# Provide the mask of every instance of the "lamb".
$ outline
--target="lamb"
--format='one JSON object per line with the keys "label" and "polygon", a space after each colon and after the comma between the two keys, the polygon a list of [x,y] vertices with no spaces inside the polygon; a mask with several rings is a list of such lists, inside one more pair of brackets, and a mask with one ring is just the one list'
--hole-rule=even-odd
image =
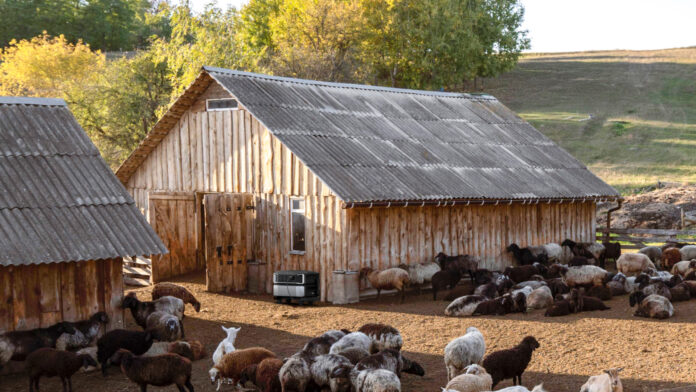
{"label": "lamb", "polygon": [[357,330],[368,336],[372,341],[372,353],[388,349],[402,350],[401,349],[403,342],[402,336],[398,330],[391,326],[383,324],[370,323],[364,325]]}
{"label": "lamb", "polygon": [[592,286],[587,292],[587,296],[596,298],[605,301],[611,300],[612,296],[611,289],[603,284],[599,286]]}
{"label": "lamb", "polygon": [[[147,320],[150,315],[151,314],[157,311],[162,311],[174,315],[180,320],[182,320],[184,316],[184,303],[181,299],[170,296],[162,297],[154,301],[139,301],[134,293],[130,292],[124,299],[121,305],[123,309],[130,309],[136,324],[143,328],[147,328]],[[184,334],[183,329],[183,323],[181,323],[182,335]]]}
{"label": "lamb", "polygon": [[595,376],[591,376],[585,384],[581,387],[580,392],[623,392],[623,389],[621,381],[619,377],[619,372],[624,368],[615,368],[611,369],[605,370],[603,374]]}
{"label": "lamb", "polygon": [[648,256],[644,254],[640,253],[628,253],[620,255],[616,262],[616,266],[618,271],[628,275],[632,273],[639,273],[648,268],[652,268],[655,269],[655,266]]}
{"label": "lamb", "polygon": [[248,380],[253,383],[263,392],[281,392],[282,388],[280,382],[279,373],[283,364],[282,361],[276,358],[266,358],[259,363],[248,366],[243,370],[240,376],[239,383],[244,386]]}
{"label": "lamb", "polygon": [[311,366],[313,358],[303,352],[298,352],[286,360],[280,370],[279,375],[281,386],[283,392],[288,392],[292,391],[297,392],[305,392],[309,383],[312,381],[311,370]]}
{"label": "lamb", "polygon": [[682,260],[689,260],[696,259],[696,245],[687,245],[683,247],[680,250],[682,256]]}
{"label": "lamb", "polygon": [[29,354],[38,349],[46,347],[52,348],[56,346],[56,343],[60,336],[66,333],[71,334],[77,332],[70,323],[62,322],[50,327],[24,331],[11,331],[0,335],[0,370],[9,360],[24,361]]}
{"label": "lamb", "polygon": [[478,329],[474,327],[468,327],[465,335],[456,338],[448,343],[444,350],[444,360],[447,371],[448,382],[452,379],[463,372],[466,367],[472,364],[481,364],[486,348],[484,337]]}
{"label": "lamb", "polygon": [[519,266],[530,265],[538,262],[542,262],[546,260],[545,254],[541,258],[534,255],[529,248],[520,248],[517,244],[513,243],[506,248],[506,252],[512,253]]}
{"label": "lamb", "polygon": [[152,332],[154,339],[162,341],[169,341],[169,342],[178,340],[182,338],[182,329],[181,322],[175,315],[160,311],[156,311],[149,315],[146,322],[146,330]]}
{"label": "lamb", "polygon": [[137,357],[128,350],[120,349],[114,357],[114,362],[119,363],[123,374],[130,380],[140,386],[142,392],[146,392],[147,385],[151,385],[160,387],[175,384],[181,392],[189,391],[194,392],[194,388],[191,382],[191,377],[192,365],[190,360],[175,354],[164,354],[152,357]]}
{"label": "lamb", "polygon": [[513,378],[513,385],[522,385],[522,375],[526,369],[531,359],[534,350],[540,347],[538,341],[532,336],[527,336],[515,347],[494,352],[485,357],[482,365],[491,376],[493,383],[490,389],[494,388],[499,382],[508,378]]}
{"label": "lamb", "polygon": [[461,272],[454,270],[443,270],[436,273],[432,278],[432,284],[433,300],[436,300],[438,291],[443,290],[448,288],[453,289],[458,284],[461,279]]}
{"label": "lamb", "polygon": [[607,271],[599,267],[591,265],[587,265],[579,267],[571,267],[569,268],[561,267],[560,272],[565,283],[571,288],[578,286],[589,285],[603,285],[608,275]]}
{"label": "lamb", "polygon": [[605,246],[605,260],[610,259],[614,261],[620,257],[621,253],[621,244],[618,242],[607,242],[602,244]]}
{"label": "lamb", "polygon": [[527,309],[544,309],[552,306],[554,301],[552,293],[550,288],[546,286],[542,286],[532,291],[526,298],[526,303]]}
{"label": "lamb", "polygon": [[396,374],[390,371],[382,369],[369,369],[358,372],[351,376],[352,385],[356,392],[401,392],[401,386],[400,381]]}
{"label": "lamb", "polygon": [[310,372],[312,380],[319,388],[326,387],[330,388],[331,392],[348,392],[350,389],[350,373],[353,368],[353,364],[346,358],[341,355],[329,354],[317,356],[310,367]]}
{"label": "lamb", "polygon": [[629,303],[631,307],[638,305],[638,307],[634,314],[637,317],[644,317],[660,319],[665,319],[674,316],[674,310],[673,306],[669,300],[663,296],[654,294],[647,296],[642,291],[638,291],[631,294],[629,298]]}
{"label": "lamb", "polygon": [[412,285],[417,285],[420,293],[421,288],[423,284],[431,282],[433,275],[441,270],[440,266],[436,263],[432,262],[428,262],[424,263],[419,263],[407,265],[408,264],[402,264],[398,267],[408,271],[411,286]]}
{"label": "lamb", "polygon": [[671,296],[671,301],[674,302],[687,301],[691,299],[690,289],[689,285],[682,282],[678,284],[673,287],[669,288]]}
{"label": "lamb", "polygon": [[513,281],[517,283],[526,281],[530,280],[532,276],[537,275],[544,275],[547,271],[545,267],[538,263],[531,265],[524,265],[517,267],[507,267],[504,272],[504,275],[506,275]]}
{"label": "lamb", "polygon": [[59,350],[74,350],[86,347],[91,345],[98,334],[102,325],[106,325],[109,321],[109,317],[104,311],[93,314],[89,320],[81,321],[74,323],[69,323],[75,330],[74,334],[65,333],[60,336],[56,342],[56,348]]}
{"label": "lamb", "polygon": [[239,381],[242,372],[246,367],[254,364],[258,364],[263,360],[267,358],[276,358],[274,353],[262,347],[251,347],[253,348],[242,349],[231,352],[224,355],[218,364],[215,364],[209,371],[211,383],[217,383],[218,390],[223,379],[231,379],[233,383]]}
{"label": "lamb", "polygon": [[391,268],[381,271],[374,271],[372,268],[367,267],[360,269],[360,277],[361,279],[366,277],[370,283],[377,291],[377,299],[379,299],[382,290],[397,290],[401,292],[401,303],[403,303],[405,298],[405,289],[407,288],[410,281],[408,273],[402,269],[398,268]]}
{"label": "lamb", "polygon": [[343,351],[352,348],[356,347],[367,351],[372,353],[373,340],[369,336],[362,332],[352,332],[344,336],[331,346],[329,353],[334,354],[339,354]]}
{"label": "lamb", "polygon": [[103,376],[106,377],[108,364],[112,356],[120,349],[125,349],[136,355],[141,355],[148,351],[152,345],[153,341],[153,336],[150,332],[132,331],[120,329],[116,329],[108,332],[97,340],[97,344],[98,350],[97,357],[101,367]]}
{"label": "lamb", "polygon": [[459,297],[448,305],[444,312],[446,316],[454,317],[471,316],[476,309],[479,304],[489,299],[485,296],[477,295],[469,295],[467,296]]}
{"label": "lamb", "polygon": [[662,267],[668,270],[672,268],[676,264],[683,260],[682,258],[682,254],[678,248],[667,248],[662,251],[661,260]]}
{"label": "lamb", "polygon": [[222,330],[228,335],[219,343],[212,357],[213,363],[215,365],[217,365],[225,354],[235,351],[234,343],[236,339],[237,335],[241,328],[236,328],[232,327],[228,328],[221,326]]}
{"label": "lamb", "polygon": [[63,385],[63,392],[72,392],[71,378],[81,367],[97,366],[96,362],[87,354],[78,354],[67,351],[63,351],[45,347],[37,350],[28,355],[26,359],[26,368],[30,381],[30,392],[38,391],[40,376],[53,377],[60,377]]}
{"label": "lamb", "polygon": [[189,290],[182,286],[167,282],[162,282],[154,285],[152,291],[152,300],[155,301],[166,296],[171,296],[180,299],[185,303],[191,304],[194,308],[196,312],[200,312],[201,304]]}
{"label": "lamb", "polygon": [[465,373],[457,376],[450,380],[447,385],[443,390],[445,392],[449,392],[453,391],[458,392],[478,392],[491,390],[495,384],[493,384],[493,379],[489,373],[487,373],[487,369],[477,364],[472,364],[467,367]]}
{"label": "lamb", "polygon": [[696,269],[696,260],[683,260],[685,261],[680,261],[674,264],[671,269],[671,273],[674,275],[679,275],[683,277],[687,274],[688,271],[692,269]]}

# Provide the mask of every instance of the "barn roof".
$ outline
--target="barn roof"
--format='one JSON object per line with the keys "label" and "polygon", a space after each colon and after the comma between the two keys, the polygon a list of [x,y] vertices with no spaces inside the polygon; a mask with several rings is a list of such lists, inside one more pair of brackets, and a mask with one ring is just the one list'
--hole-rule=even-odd
{"label": "barn roof", "polygon": [[[513,200],[517,201],[613,198],[621,197],[616,191],[593,174],[580,162],[502,104],[492,96],[402,89],[285,78],[204,66],[202,73],[189,91],[203,91],[213,80],[219,83],[335,193],[345,202],[361,203],[402,201]],[[116,173],[124,183],[167,129],[163,127],[141,145]],[[172,106],[173,114],[182,113],[193,100],[185,95]],[[176,122],[165,115],[164,121]]]}
{"label": "barn roof", "polygon": [[114,258],[125,256],[167,253],[166,248],[137,209],[133,200],[102,159],[98,151],[72,115],[63,100],[42,98],[0,97],[0,265],[18,265]]}

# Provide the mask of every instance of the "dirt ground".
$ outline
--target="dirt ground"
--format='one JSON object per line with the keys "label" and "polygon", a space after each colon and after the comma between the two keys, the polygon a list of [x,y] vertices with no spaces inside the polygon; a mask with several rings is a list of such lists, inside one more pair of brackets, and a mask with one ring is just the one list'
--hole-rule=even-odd
{"label": "dirt ground", "polygon": [[[180,279],[180,283],[194,292],[203,305],[200,314],[187,305],[185,324],[188,338],[202,340],[209,352],[208,358],[195,362],[193,383],[197,391],[215,391],[206,376],[211,364],[210,355],[224,335],[219,326],[242,326],[235,347],[265,346],[281,356],[288,356],[300,349],[308,339],[332,328],[356,329],[364,323],[379,322],[391,324],[400,330],[404,338],[404,350],[407,356],[420,362],[427,372],[424,378],[406,374],[402,380],[402,391],[438,391],[447,381],[442,355],[445,345],[452,339],[463,334],[468,326],[477,326],[485,336],[488,352],[516,345],[526,335],[534,335],[541,344],[523,377],[523,384],[530,388],[541,381],[552,392],[578,391],[589,375],[598,374],[605,368],[624,366],[622,377],[625,391],[653,391],[696,383],[693,365],[696,361],[696,311],[696,301],[675,304],[676,314],[672,319],[661,321],[634,318],[626,296],[615,298],[607,304],[613,309],[602,312],[593,312],[552,319],[543,317],[543,311],[523,314],[469,318],[450,318],[443,315],[446,301],[432,301],[431,293],[411,294],[402,306],[394,296],[367,300],[355,306],[316,305],[311,307],[296,307],[275,304],[269,295],[230,296],[205,293],[202,275]],[[99,373],[78,374],[72,379],[75,391],[123,392],[139,390],[114,367],[105,380]],[[0,383],[0,391],[28,391],[28,378],[23,374],[4,376]],[[61,391],[59,379],[42,379],[42,391]],[[135,290],[140,297],[149,298],[149,288]],[[126,317],[130,328],[135,328],[129,312]],[[177,390],[174,386],[150,390]],[[509,380],[502,383],[499,388],[511,385]],[[232,386],[224,386],[221,390],[232,391]]]}

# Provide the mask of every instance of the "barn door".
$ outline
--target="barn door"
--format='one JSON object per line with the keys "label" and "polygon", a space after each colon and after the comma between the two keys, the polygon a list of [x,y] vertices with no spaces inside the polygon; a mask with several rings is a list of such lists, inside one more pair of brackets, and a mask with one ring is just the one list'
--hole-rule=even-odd
{"label": "barn door", "polygon": [[158,192],[149,194],[149,210],[150,224],[169,250],[169,254],[152,256],[152,274],[151,279],[153,283],[164,281],[173,277],[202,269],[202,265],[197,260],[196,254],[197,244],[197,236],[195,214],[195,197],[194,193],[174,192]]}
{"label": "barn door", "polygon": [[252,194],[205,194],[204,199],[205,223],[205,255],[207,271],[206,276],[207,290],[211,292],[224,292],[243,291],[247,289],[247,262],[251,259],[252,229],[254,214],[254,200]]}

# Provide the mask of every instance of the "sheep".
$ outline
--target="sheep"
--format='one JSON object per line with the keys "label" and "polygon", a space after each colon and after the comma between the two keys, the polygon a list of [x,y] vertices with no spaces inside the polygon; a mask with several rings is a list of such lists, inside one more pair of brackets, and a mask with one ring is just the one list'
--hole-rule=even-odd
{"label": "sheep", "polygon": [[432,284],[433,300],[436,300],[438,291],[443,290],[447,288],[453,289],[458,283],[461,279],[461,272],[454,270],[442,270],[433,275],[432,280]]}
{"label": "sheep", "polygon": [[475,289],[469,285],[463,286],[458,286],[449,291],[447,295],[444,298],[445,301],[452,301],[460,297],[468,295],[472,295]]}
{"label": "sheep", "polygon": [[489,299],[485,296],[477,295],[469,295],[467,296],[463,296],[456,299],[448,305],[444,312],[446,316],[454,317],[471,316],[476,309],[479,304]]}
{"label": "sheep", "polygon": [[513,290],[510,293],[510,295],[514,296],[520,293],[524,294],[526,298],[533,290],[533,288],[529,286],[526,286],[521,288]]}
{"label": "sheep", "polygon": [[493,388],[501,381],[508,378],[513,378],[513,385],[522,385],[522,376],[531,359],[534,350],[540,347],[538,341],[532,336],[526,336],[517,346],[509,349],[500,350],[492,353],[485,357],[483,361],[483,366],[491,376],[493,382],[491,389]]}
{"label": "sheep", "polygon": [[594,311],[598,310],[602,311],[611,309],[608,307],[599,299],[594,297],[586,296],[582,296],[582,302],[581,311]]}
{"label": "sheep", "polygon": [[696,245],[686,245],[680,249],[681,255],[682,260],[689,260],[696,259]]}
{"label": "sheep", "polygon": [[441,270],[440,266],[436,263],[432,262],[428,262],[424,263],[419,263],[407,265],[408,264],[402,264],[398,267],[408,271],[411,286],[412,285],[417,285],[419,293],[420,295],[421,289],[423,284],[431,282],[433,275]]}
{"label": "sheep", "polygon": [[534,275],[532,278],[533,280],[526,281],[516,284],[511,288],[515,289],[519,289],[522,288],[527,287],[531,288],[533,290],[539,288],[543,286],[547,286],[547,284],[542,277],[538,275]]}
{"label": "sheep", "polygon": [[665,283],[660,280],[652,281],[650,277],[644,274],[640,274],[636,279],[636,283],[638,284],[638,289],[642,292],[647,296],[653,294],[661,295],[671,301],[671,293],[669,289]]}
{"label": "sheep", "polygon": [[680,249],[689,244],[682,242],[678,242],[673,240],[669,240],[665,242],[665,244],[661,247],[663,251],[668,248],[675,248]]}
{"label": "sheep", "polygon": [[[174,315],[180,320],[182,320],[184,316],[184,303],[181,299],[170,296],[162,297],[154,301],[139,301],[135,293],[131,292],[123,299],[121,306],[124,309],[130,309],[136,324],[143,328],[147,328],[147,320],[149,315],[157,311],[165,312]],[[182,322],[182,337],[184,334]]]}
{"label": "sheep", "polygon": [[602,267],[605,261],[605,253],[606,249],[604,245],[596,242],[578,243],[568,239],[566,239],[560,246],[568,246],[572,251],[575,256],[581,256],[585,257],[589,259],[593,259],[599,262]]}
{"label": "sheep", "polygon": [[149,357],[167,353],[171,353],[180,355],[192,361],[200,359],[205,356],[205,349],[199,341],[194,340],[190,342],[183,341],[169,342],[154,342],[148,351],[141,355],[145,357]]}
{"label": "sheep", "polygon": [[682,284],[688,287],[690,294],[691,298],[696,297],[696,281],[692,281],[686,280],[682,282]]}
{"label": "sheep", "polygon": [[671,301],[674,302],[687,301],[691,299],[690,289],[689,285],[682,282],[678,284],[673,287],[669,288],[671,296]]}
{"label": "sheep", "polygon": [[63,385],[63,392],[72,392],[71,378],[81,367],[98,366],[89,354],[77,354],[72,352],[53,349],[45,347],[34,351],[26,357],[26,368],[30,381],[30,392],[38,391],[40,376],[53,377],[60,377]]}
{"label": "sheep", "polygon": [[281,386],[283,392],[288,392],[292,391],[297,392],[305,392],[309,383],[312,381],[311,370],[311,366],[313,358],[303,352],[298,352],[286,360],[280,370],[279,375]]}
{"label": "sheep", "polygon": [[219,363],[215,364],[208,372],[212,384],[217,383],[218,390],[223,379],[229,379],[234,383],[238,381],[244,368],[253,364],[258,364],[263,360],[267,358],[277,358],[274,353],[262,347],[251,347],[251,348],[236,350],[232,352],[225,354],[222,358]]}
{"label": "sheep", "polygon": [[512,253],[519,266],[530,265],[539,262],[544,262],[547,260],[546,255],[535,256],[529,248],[520,248],[517,244],[513,243],[506,248],[506,252]]}
{"label": "sheep", "polygon": [[511,295],[506,295],[493,299],[488,299],[478,304],[474,311],[473,311],[472,315],[504,315],[510,313],[514,311],[515,304]]}
{"label": "sheep", "polygon": [[94,361],[94,365],[91,365],[81,369],[81,371],[86,373],[88,372],[92,372],[98,369],[99,366],[97,356],[97,352],[98,348],[95,346],[90,346],[78,350],[76,353],[78,355],[88,355]]}
{"label": "sheep", "polygon": [[594,265],[594,259],[589,259],[583,256],[573,256],[573,257],[568,264],[571,268],[572,267],[587,265]]}
{"label": "sheep", "polygon": [[152,345],[153,341],[153,336],[150,332],[132,331],[120,329],[115,329],[107,333],[97,340],[97,344],[98,350],[97,357],[101,367],[103,376],[107,377],[107,369],[108,363],[112,356],[120,349],[125,349],[136,355],[141,355],[148,351]]}
{"label": "sheep", "polygon": [[[534,387],[531,391],[525,387],[523,386],[513,386],[501,389],[500,389],[496,392],[548,392],[544,389],[543,384],[543,383]],[[492,391],[485,391],[488,392],[494,392]]]}
{"label": "sheep", "polygon": [[364,358],[370,355],[370,352],[360,348],[355,347],[343,350],[338,354],[348,359],[354,365]]}
{"label": "sheep", "polygon": [[402,269],[398,268],[391,268],[381,271],[376,271],[369,267],[365,267],[360,270],[360,278],[366,278],[377,291],[377,299],[379,299],[382,290],[397,290],[401,292],[401,303],[403,303],[405,298],[405,289],[407,288],[410,281],[408,273]]}
{"label": "sheep", "polygon": [[[497,287],[498,291],[498,293],[502,293],[506,292],[514,286],[515,284],[509,277],[503,274],[498,274],[498,275],[494,277],[493,281]],[[537,278],[536,274],[533,278]]]}
{"label": "sheep", "polygon": [[614,368],[612,369],[604,370],[604,374],[589,377],[588,381],[581,386],[580,392],[623,392],[623,389],[621,381],[619,377],[619,372],[624,368]]}
{"label": "sheep", "polygon": [[221,326],[222,330],[226,333],[226,336],[218,345],[212,356],[213,364],[217,365],[225,354],[235,351],[234,343],[236,339],[237,335],[241,328],[236,328],[232,327],[228,328]]}
{"label": "sheep", "polygon": [[639,253],[647,255],[654,264],[659,264],[661,260],[662,254],[662,250],[660,247],[654,246],[648,246],[640,249],[638,252]]}
{"label": "sheep", "polygon": [[671,273],[674,275],[679,275],[684,277],[690,269],[696,269],[696,260],[683,260],[685,261],[680,261],[674,264],[671,269]]}
{"label": "sheep", "polygon": [[648,256],[644,254],[640,253],[628,253],[620,255],[616,262],[616,266],[618,271],[628,275],[632,273],[639,273],[648,268],[652,268],[655,269],[655,266]]}
{"label": "sheep", "polygon": [[565,283],[571,288],[584,285],[603,285],[608,275],[607,271],[599,267],[591,265],[586,265],[579,267],[571,267],[569,268],[561,267],[560,272]]}
{"label": "sheep", "polygon": [[373,340],[369,336],[362,332],[352,332],[344,336],[331,346],[329,353],[334,354],[340,354],[341,352],[350,348],[356,347],[367,351],[372,353]]}
{"label": "sheep", "polygon": [[403,339],[399,331],[393,327],[385,324],[369,323],[360,327],[357,331],[363,333],[369,337],[372,341],[372,353],[387,349],[401,350],[403,343]]}
{"label": "sheep", "polygon": [[497,285],[493,282],[478,286],[474,291],[473,295],[481,295],[485,296],[489,298],[493,298],[497,297],[499,293]]}
{"label": "sheep", "polygon": [[610,291],[612,296],[623,295],[628,293],[627,280],[626,276],[622,273],[617,273],[612,279],[611,281],[607,282],[606,286],[608,287]]}
{"label": "sheep", "polygon": [[527,248],[532,252],[532,254],[538,258],[541,255],[545,255],[547,260],[550,262],[558,262],[561,257],[563,248],[559,244],[553,243],[549,243],[544,245],[538,246],[531,246]]}
{"label": "sheep", "polygon": [[128,350],[120,349],[114,357],[114,362],[119,364],[124,375],[130,380],[140,386],[142,392],[146,392],[147,385],[151,385],[160,387],[175,384],[181,392],[189,391],[194,392],[194,388],[191,382],[191,377],[192,365],[190,360],[175,354],[163,354],[152,357],[137,357]]}
{"label": "sheep", "polygon": [[70,323],[62,322],[50,327],[24,331],[11,331],[0,335],[0,370],[9,360],[24,361],[29,354],[38,349],[46,347],[52,348],[56,346],[56,343],[60,336],[66,333],[71,334],[77,332]]}
{"label": "sheep", "polygon": [[162,282],[154,285],[152,291],[152,300],[155,301],[166,296],[171,296],[180,299],[185,303],[191,304],[196,312],[200,312],[201,304],[189,290],[182,286],[167,282]]}
{"label": "sheep", "polygon": [[549,307],[548,307],[544,315],[546,317],[556,317],[569,315],[573,312],[569,301],[565,299],[558,299]]}
{"label": "sheep", "polygon": [[640,317],[644,317],[660,319],[664,319],[674,316],[674,310],[673,306],[669,300],[663,296],[654,294],[647,296],[642,291],[636,291],[629,296],[629,303],[631,307],[638,305],[638,306],[633,316]]}
{"label": "sheep", "polygon": [[546,286],[541,286],[530,293],[526,298],[526,303],[527,309],[543,309],[547,308],[552,305],[554,301],[552,293],[550,288]]}
{"label": "sheep", "polygon": [[358,372],[370,369],[385,369],[393,372],[400,378],[402,372],[423,376],[425,373],[421,365],[414,361],[409,360],[402,356],[399,351],[391,349],[386,349],[364,358],[355,365],[354,370]]}
{"label": "sheep", "polygon": [[526,281],[530,280],[532,276],[537,275],[544,275],[547,271],[545,267],[538,263],[531,265],[524,265],[517,267],[507,267],[504,272],[504,275],[506,275],[513,281],[517,283]]}
{"label": "sheep", "polygon": [[447,371],[448,382],[452,379],[463,372],[466,367],[472,364],[481,364],[486,348],[484,337],[478,329],[474,327],[468,327],[465,335],[459,337],[454,339],[447,344],[444,350],[444,360]]}
{"label": "sheep", "polygon": [[382,369],[369,369],[358,372],[355,372],[351,377],[352,385],[356,392],[401,392],[401,386],[400,381],[396,374],[390,371]]}
{"label": "sheep", "polygon": [[342,329],[340,330],[329,330],[323,333],[320,337],[329,337],[334,339],[337,340],[349,333],[351,333],[351,331],[346,329]]}
{"label": "sheep", "polygon": [[671,279],[673,275],[667,271],[661,271],[651,268],[648,268],[642,272],[645,273],[652,277],[658,278],[663,281],[667,282],[670,278]]}
{"label": "sheep", "polygon": [[74,323],[68,323],[75,329],[75,333],[71,334],[67,333],[62,334],[56,341],[56,348],[59,350],[73,350],[83,348],[91,345],[98,334],[102,325],[106,325],[109,321],[109,317],[105,312],[101,311],[91,316],[89,320],[81,321]]}
{"label": "sheep", "polygon": [[306,343],[302,350],[304,352],[312,356],[313,357],[321,355],[328,354],[331,346],[339,339],[334,336],[324,334],[320,336],[312,339]]}
{"label": "sheep", "polygon": [[553,297],[559,294],[564,294],[569,292],[570,288],[565,283],[562,278],[554,278],[552,279],[548,279],[545,281],[550,289]]}
{"label": "sheep", "polygon": [[481,260],[479,258],[468,255],[448,256],[441,252],[435,257],[435,260],[440,266],[442,270],[447,270],[458,271],[463,274],[466,271],[469,275],[473,284],[474,282],[474,275],[477,270]]}
{"label": "sheep", "polygon": [[319,388],[324,387],[329,387],[332,392],[348,392],[350,389],[350,381],[349,376],[350,372],[353,368],[353,364],[346,358],[340,355],[330,354],[327,354],[316,357],[310,367],[310,372],[312,380]]}
{"label": "sheep", "polygon": [[477,285],[485,284],[491,282],[493,279],[493,272],[486,269],[479,269],[474,272],[474,276],[473,283]]}
{"label": "sheep", "polygon": [[152,332],[154,339],[162,341],[175,341],[182,338],[182,331],[181,322],[175,315],[160,311],[156,311],[149,315],[146,322],[146,330]]}
{"label": "sheep", "polygon": [[484,367],[477,364],[472,364],[467,367],[465,373],[457,376],[451,379],[443,390],[447,392],[453,391],[458,392],[478,392],[491,390],[495,384],[493,384],[493,379]]}
{"label": "sheep", "polygon": [[667,248],[662,251],[661,258],[661,264],[663,268],[669,270],[676,264],[683,260],[682,258],[682,254],[678,248]]}
{"label": "sheep", "polygon": [[621,244],[618,242],[606,242],[602,244],[605,246],[605,260],[610,259],[614,261],[620,257],[621,253]]}
{"label": "sheep", "polygon": [[259,363],[250,365],[243,369],[240,375],[239,383],[244,386],[249,380],[254,384],[263,392],[282,392],[279,375],[280,370],[283,364],[282,361],[276,358],[266,358]]}
{"label": "sheep", "polygon": [[611,300],[612,296],[611,289],[605,285],[601,285],[597,286],[592,286],[587,292],[587,296],[596,298],[605,301]]}

